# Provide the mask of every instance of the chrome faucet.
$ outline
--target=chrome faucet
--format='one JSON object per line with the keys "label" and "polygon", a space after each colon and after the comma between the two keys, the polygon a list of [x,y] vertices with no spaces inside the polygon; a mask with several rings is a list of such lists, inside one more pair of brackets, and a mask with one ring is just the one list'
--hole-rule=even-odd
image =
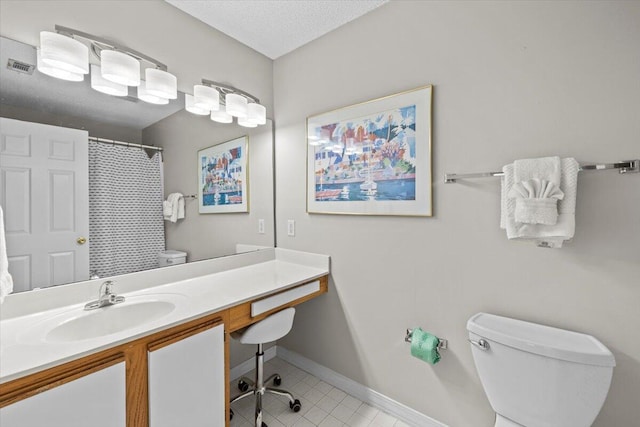
{"label": "chrome faucet", "polygon": [[98,299],[94,301],[87,303],[84,307],[85,310],[92,310],[124,302],[125,298],[124,296],[118,296],[113,293],[111,289],[114,284],[112,281],[106,281],[100,286],[98,294]]}

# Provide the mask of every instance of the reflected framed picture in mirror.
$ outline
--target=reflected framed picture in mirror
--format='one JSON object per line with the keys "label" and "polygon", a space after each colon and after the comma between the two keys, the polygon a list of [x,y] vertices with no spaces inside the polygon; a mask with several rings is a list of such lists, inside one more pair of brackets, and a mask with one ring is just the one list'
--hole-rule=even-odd
{"label": "reflected framed picture in mirror", "polygon": [[199,213],[226,213],[249,212],[248,193],[248,136],[244,136],[198,151],[198,189]]}
{"label": "reflected framed picture in mirror", "polygon": [[432,85],[342,108],[307,118],[307,213],[371,215],[432,216],[431,143]]}

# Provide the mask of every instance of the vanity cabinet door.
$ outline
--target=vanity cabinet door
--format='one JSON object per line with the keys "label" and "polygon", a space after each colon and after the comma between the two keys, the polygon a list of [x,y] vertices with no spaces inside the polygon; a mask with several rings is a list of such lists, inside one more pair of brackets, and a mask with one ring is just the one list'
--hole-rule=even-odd
{"label": "vanity cabinet door", "polygon": [[46,391],[4,407],[0,409],[0,427],[125,427],[126,423],[125,406],[125,362],[120,362]]}
{"label": "vanity cabinet door", "polygon": [[149,427],[174,427],[178,426],[201,427],[225,427],[225,358],[224,325],[219,324],[203,331],[199,331],[184,338],[176,337],[177,341],[171,340],[149,346],[148,360],[149,378]]}

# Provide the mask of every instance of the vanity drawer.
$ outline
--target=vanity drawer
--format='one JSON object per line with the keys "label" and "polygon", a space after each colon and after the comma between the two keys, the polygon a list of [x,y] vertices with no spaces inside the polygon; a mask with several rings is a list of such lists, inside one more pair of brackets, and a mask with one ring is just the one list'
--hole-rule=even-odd
{"label": "vanity drawer", "polygon": [[285,308],[294,306],[327,292],[328,288],[328,276],[324,276],[318,279],[278,293],[266,297],[241,304],[230,309],[230,317],[229,330],[230,332],[243,328],[264,318],[273,313]]}

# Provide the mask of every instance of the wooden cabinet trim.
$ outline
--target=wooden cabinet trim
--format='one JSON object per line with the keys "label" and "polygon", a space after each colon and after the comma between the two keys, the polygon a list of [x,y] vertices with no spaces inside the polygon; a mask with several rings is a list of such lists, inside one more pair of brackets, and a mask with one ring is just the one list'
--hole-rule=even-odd
{"label": "wooden cabinet trim", "polygon": [[147,344],[147,351],[154,351],[177,342],[208,329],[223,323],[223,317],[217,317],[207,321],[201,322],[189,328],[181,330],[172,334],[164,336]]}
{"label": "wooden cabinet trim", "polygon": [[292,307],[328,292],[328,276],[325,276],[297,285],[300,286],[319,280],[320,284],[320,290],[280,306],[254,317],[251,316],[251,304],[262,299],[269,298],[280,293],[286,292],[296,287],[289,288],[279,292],[271,294],[262,298],[255,299],[233,307],[229,308],[229,317],[228,328],[229,332],[233,332],[265,318],[272,314],[285,308]]}

